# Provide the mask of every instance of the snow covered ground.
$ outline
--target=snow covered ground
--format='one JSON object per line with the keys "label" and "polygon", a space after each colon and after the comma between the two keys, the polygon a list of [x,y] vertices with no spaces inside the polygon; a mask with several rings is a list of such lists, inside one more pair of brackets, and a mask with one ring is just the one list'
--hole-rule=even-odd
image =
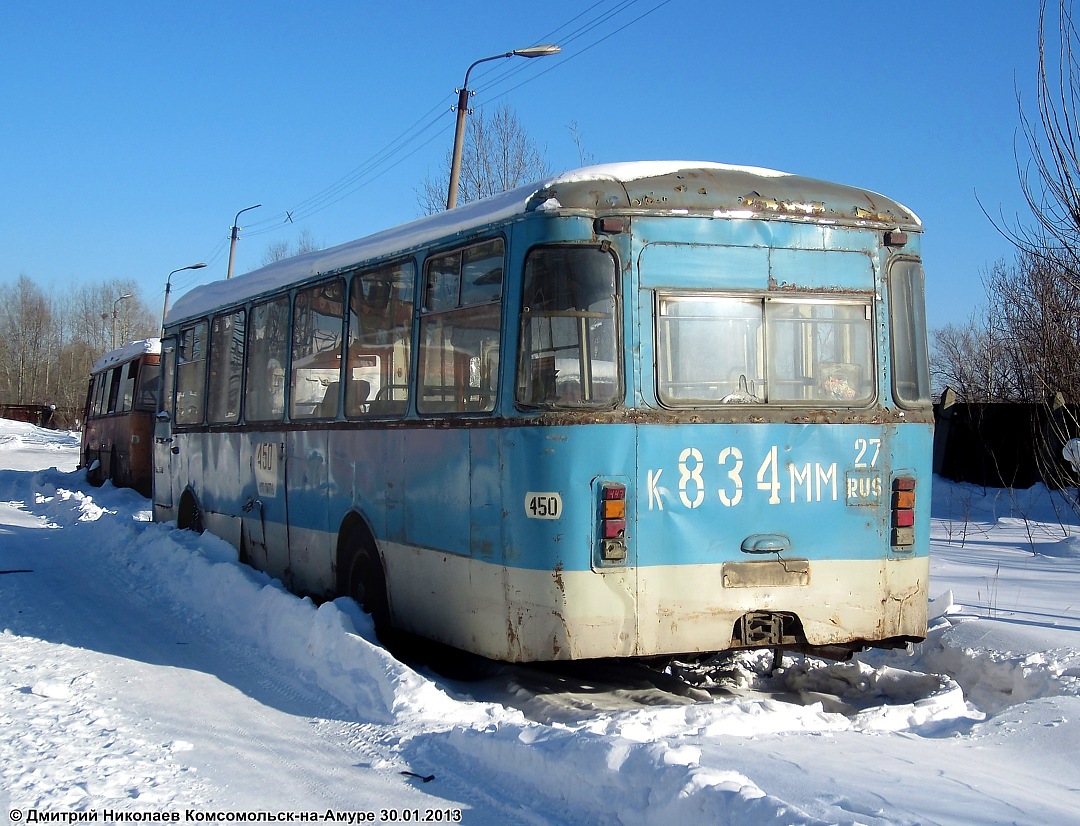
{"label": "snow covered ground", "polygon": [[467,824],[1035,824],[1080,822],[1080,531],[1071,512],[1046,490],[992,491],[935,481],[930,636],[911,652],[869,652],[845,665],[792,657],[771,681],[754,674],[755,657],[744,657],[722,672],[730,690],[692,691],[681,701],[619,705],[613,696],[576,697],[573,713],[543,716],[523,687],[515,697],[512,668],[504,701],[480,684],[474,689],[407,668],[374,643],[369,621],[348,600],[317,606],[288,594],[267,577],[240,565],[227,543],[151,522],[148,500],[109,484],[94,490],[77,471],[78,437],[0,420],[0,823],[67,822],[80,814],[96,822],[140,822],[168,816],[182,822],[217,822],[257,812],[356,822],[459,822]]}

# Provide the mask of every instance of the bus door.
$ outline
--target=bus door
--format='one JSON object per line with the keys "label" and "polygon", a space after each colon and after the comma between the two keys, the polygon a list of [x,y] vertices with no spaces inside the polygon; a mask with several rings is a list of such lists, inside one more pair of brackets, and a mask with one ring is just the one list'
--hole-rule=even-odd
{"label": "bus door", "polygon": [[156,508],[171,512],[174,506],[174,457],[176,447],[172,433],[174,359],[175,349],[175,340],[164,341],[162,347],[160,395],[155,418],[153,454],[153,501]]}
{"label": "bus door", "polygon": [[288,516],[288,563],[286,584],[295,592],[320,594],[333,589],[337,583],[323,580],[332,567],[336,545],[336,526],[332,534],[329,525],[329,472],[328,429],[290,431],[286,451],[285,485]]}
{"label": "bus door", "polygon": [[277,432],[253,433],[248,448],[250,452],[248,459],[255,485],[253,490],[249,491],[241,507],[246,550],[253,566],[283,580],[287,584],[288,555],[287,540],[286,455],[284,434]]}

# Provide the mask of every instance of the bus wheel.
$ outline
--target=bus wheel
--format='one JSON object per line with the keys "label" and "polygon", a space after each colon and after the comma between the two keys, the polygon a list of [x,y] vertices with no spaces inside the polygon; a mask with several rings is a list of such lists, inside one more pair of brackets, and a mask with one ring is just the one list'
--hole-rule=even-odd
{"label": "bus wheel", "polygon": [[339,569],[342,578],[340,582],[344,595],[352,597],[363,610],[371,615],[377,635],[382,639],[391,626],[384,574],[373,542],[364,527],[356,527],[349,534],[344,545]]}
{"label": "bus wheel", "polygon": [[189,494],[185,494],[182,498],[178,514],[177,523],[177,527],[182,530],[190,530],[198,534],[202,534],[204,529],[201,511],[195,501],[194,497]]}

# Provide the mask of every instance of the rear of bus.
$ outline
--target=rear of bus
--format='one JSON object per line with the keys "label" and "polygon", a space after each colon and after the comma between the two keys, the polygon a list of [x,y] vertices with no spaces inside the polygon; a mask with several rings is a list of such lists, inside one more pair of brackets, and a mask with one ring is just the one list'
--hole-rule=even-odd
{"label": "rear of bus", "polygon": [[[856,190],[789,176],[776,180],[707,173],[626,183],[626,204],[668,204],[595,219],[593,242],[573,247],[584,280],[610,271],[613,346],[586,342],[589,328],[600,331],[603,312],[564,309],[566,330],[577,322],[581,335],[566,334],[557,347],[552,336],[523,332],[518,383],[546,426],[516,436],[507,461],[517,479],[506,499],[525,504],[528,526],[506,543],[554,564],[550,622],[539,635],[509,620],[522,659],[660,655],[765,646],[843,657],[868,645],[898,646],[926,635],[932,433],[918,220],[895,202]],[[526,262],[522,330],[540,326],[532,300],[530,261],[569,247],[535,246]],[[552,384],[573,384],[573,400],[540,403],[544,363],[554,364]],[[679,192],[721,192],[726,187],[744,198],[679,200]],[[567,296],[597,290],[562,285]],[[605,409],[613,385],[621,396]],[[564,186],[559,199],[564,206],[572,199]],[[578,553],[588,534],[589,556]],[[560,278],[575,267],[563,261]],[[531,605],[533,620],[546,612]],[[771,198],[757,196],[770,183]]]}

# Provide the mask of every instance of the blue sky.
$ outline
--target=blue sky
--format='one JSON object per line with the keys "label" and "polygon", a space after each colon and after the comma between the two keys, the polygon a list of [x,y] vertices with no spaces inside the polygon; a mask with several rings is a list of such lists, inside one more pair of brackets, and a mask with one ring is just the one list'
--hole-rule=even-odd
{"label": "blue sky", "polygon": [[729,3],[712,0],[550,0],[531,4],[491,0],[365,2],[60,2],[6,2],[0,9],[0,100],[3,104],[0,180],[0,284],[25,275],[58,292],[87,279],[136,278],[148,307],[160,307],[169,271],[203,260],[209,267],[174,277],[174,298],[192,285],[225,277],[230,226],[238,209],[263,204],[242,217],[235,272],[257,268],[271,243],[296,240],[302,230],[329,247],[420,216],[417,193],[425,177],[439,173],[452,142],[454,91],[472,60],[538,43],[560,43],[561,56],[488,62],[473,71],[474,108],[509,102],[556,172],[580,165],[571,124],[595,162],[647,159],[694,159],[763,166],[870,188],[905,203],[923,218],[930,325],[965,321],[982,302],[981,274],[1012,251],[979,206],[1012,222],[1031,222],[1018,184],[1014,148],[1026,151],[1018,129],[1017,92],[1031,100],[1037,60],[1037,3],[910,2],[905,4]]}

